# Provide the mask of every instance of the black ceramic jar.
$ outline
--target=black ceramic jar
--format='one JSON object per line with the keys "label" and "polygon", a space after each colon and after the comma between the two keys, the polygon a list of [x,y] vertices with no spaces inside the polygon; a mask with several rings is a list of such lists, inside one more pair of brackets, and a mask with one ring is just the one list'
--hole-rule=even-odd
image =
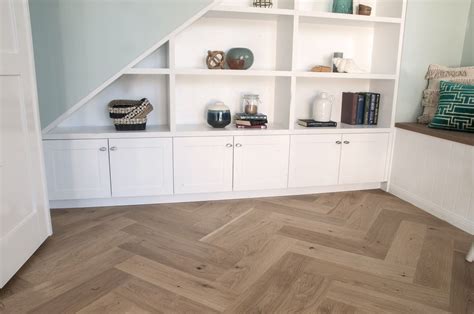
{"label": "black ceramic jar", "polygon": [[230,110],[224,103],[220,102],[217,103],[212,105],[208,107],[207,116],[207,121],[209,125],[215,128],[224,128],[231,123],[231,114]]}

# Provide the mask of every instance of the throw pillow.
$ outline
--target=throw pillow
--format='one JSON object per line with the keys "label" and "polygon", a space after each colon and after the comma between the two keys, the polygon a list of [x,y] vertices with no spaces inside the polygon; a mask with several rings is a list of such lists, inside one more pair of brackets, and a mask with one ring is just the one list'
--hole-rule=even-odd
{"label": "throw pillow", "polygon": [[429,127],[469,132],[474,132],[474,85],[468,85],[443,81],[440,82],[440,91],[439,104],[437,112],[430,124]]}
{"label": "throw pillow", "polygon": [[428,85],[423,94],[422,103],[423,111],[422,115],[418,118],[418,122],[424,124],[429,124],[433,118],[437,111],[439,99],[439,88],[441,80],[470,85],[474,84],[474,66],[470,67],[464,67],[454,68],[438,65],[430,65],[427,73],[425,77],[428,81]]}

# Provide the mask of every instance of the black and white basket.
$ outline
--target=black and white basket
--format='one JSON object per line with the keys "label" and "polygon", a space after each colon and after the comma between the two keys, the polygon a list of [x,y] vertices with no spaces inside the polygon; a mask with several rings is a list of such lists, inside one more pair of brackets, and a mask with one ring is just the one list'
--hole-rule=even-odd
{"label": "black and white basket", "polygon": [[138,101],[134,100],[115,100],[110,102],[108,106],[109,112],[110,117],[111,117],[117,131],[122,131],[145,130],[147,121],[147,116],[153,109],[153,107],[146,97]]}

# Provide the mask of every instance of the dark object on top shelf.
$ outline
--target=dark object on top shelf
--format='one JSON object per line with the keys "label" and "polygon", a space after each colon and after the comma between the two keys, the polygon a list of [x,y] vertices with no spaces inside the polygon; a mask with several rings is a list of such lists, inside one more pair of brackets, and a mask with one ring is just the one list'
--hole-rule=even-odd
{"label": "dark object on top shelf", "polygon": [[371,7],[366,5],[360,4],[358,7],[358,14],[361,15],[370,16],[371,14],[372,9]]}
{"label": "dark object on top shelf", "polygon": [[117,131],[118,131],[146,130],[147,115],[153,110],[153,107],[149,101],[145,98],[144,98],[140,100],[113,100],[108,104],[109,114],[112,119],[114,124]]}
{"label": "dark object on top shelf", "polygon": [[333,5],[332,12],[334,13],[353,14],[353,0],[333,0]]}
{"label": "dark object on top shelf", "polygon": [[226,57],[226,62],[230,69],[237,70],[246,70],[250,68],[253,64],[254,60],[254,56],[252,51],[247,48],[232,48],[227,52]]}
{"label": "dark object on top shelf", "polygon": [[272,0],[255,0],[253,1],[253,5],[254,7],[267,8],[271,8],[273,7],[273,3]]}
{"label": "dark object on top shelf", "polygon": [[224,68],[225,60],[225,53],[222,51],[208,51],[208,55],[206,59],[206,62],[208,69],[222,69]]}

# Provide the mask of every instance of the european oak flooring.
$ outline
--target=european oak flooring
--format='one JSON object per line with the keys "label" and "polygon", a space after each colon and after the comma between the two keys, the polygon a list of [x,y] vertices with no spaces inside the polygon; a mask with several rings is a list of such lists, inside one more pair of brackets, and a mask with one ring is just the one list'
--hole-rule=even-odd
{"label": "european oak flooring", "polygon": [[472,240],[471,236],[385,192],[374,190],[367,191],[256,199],[100,208],[56,210],[52,212],[54,233],[0,293],[0,312],[6,313],[399,313],[474,313],[474,265],[463,260]]}

